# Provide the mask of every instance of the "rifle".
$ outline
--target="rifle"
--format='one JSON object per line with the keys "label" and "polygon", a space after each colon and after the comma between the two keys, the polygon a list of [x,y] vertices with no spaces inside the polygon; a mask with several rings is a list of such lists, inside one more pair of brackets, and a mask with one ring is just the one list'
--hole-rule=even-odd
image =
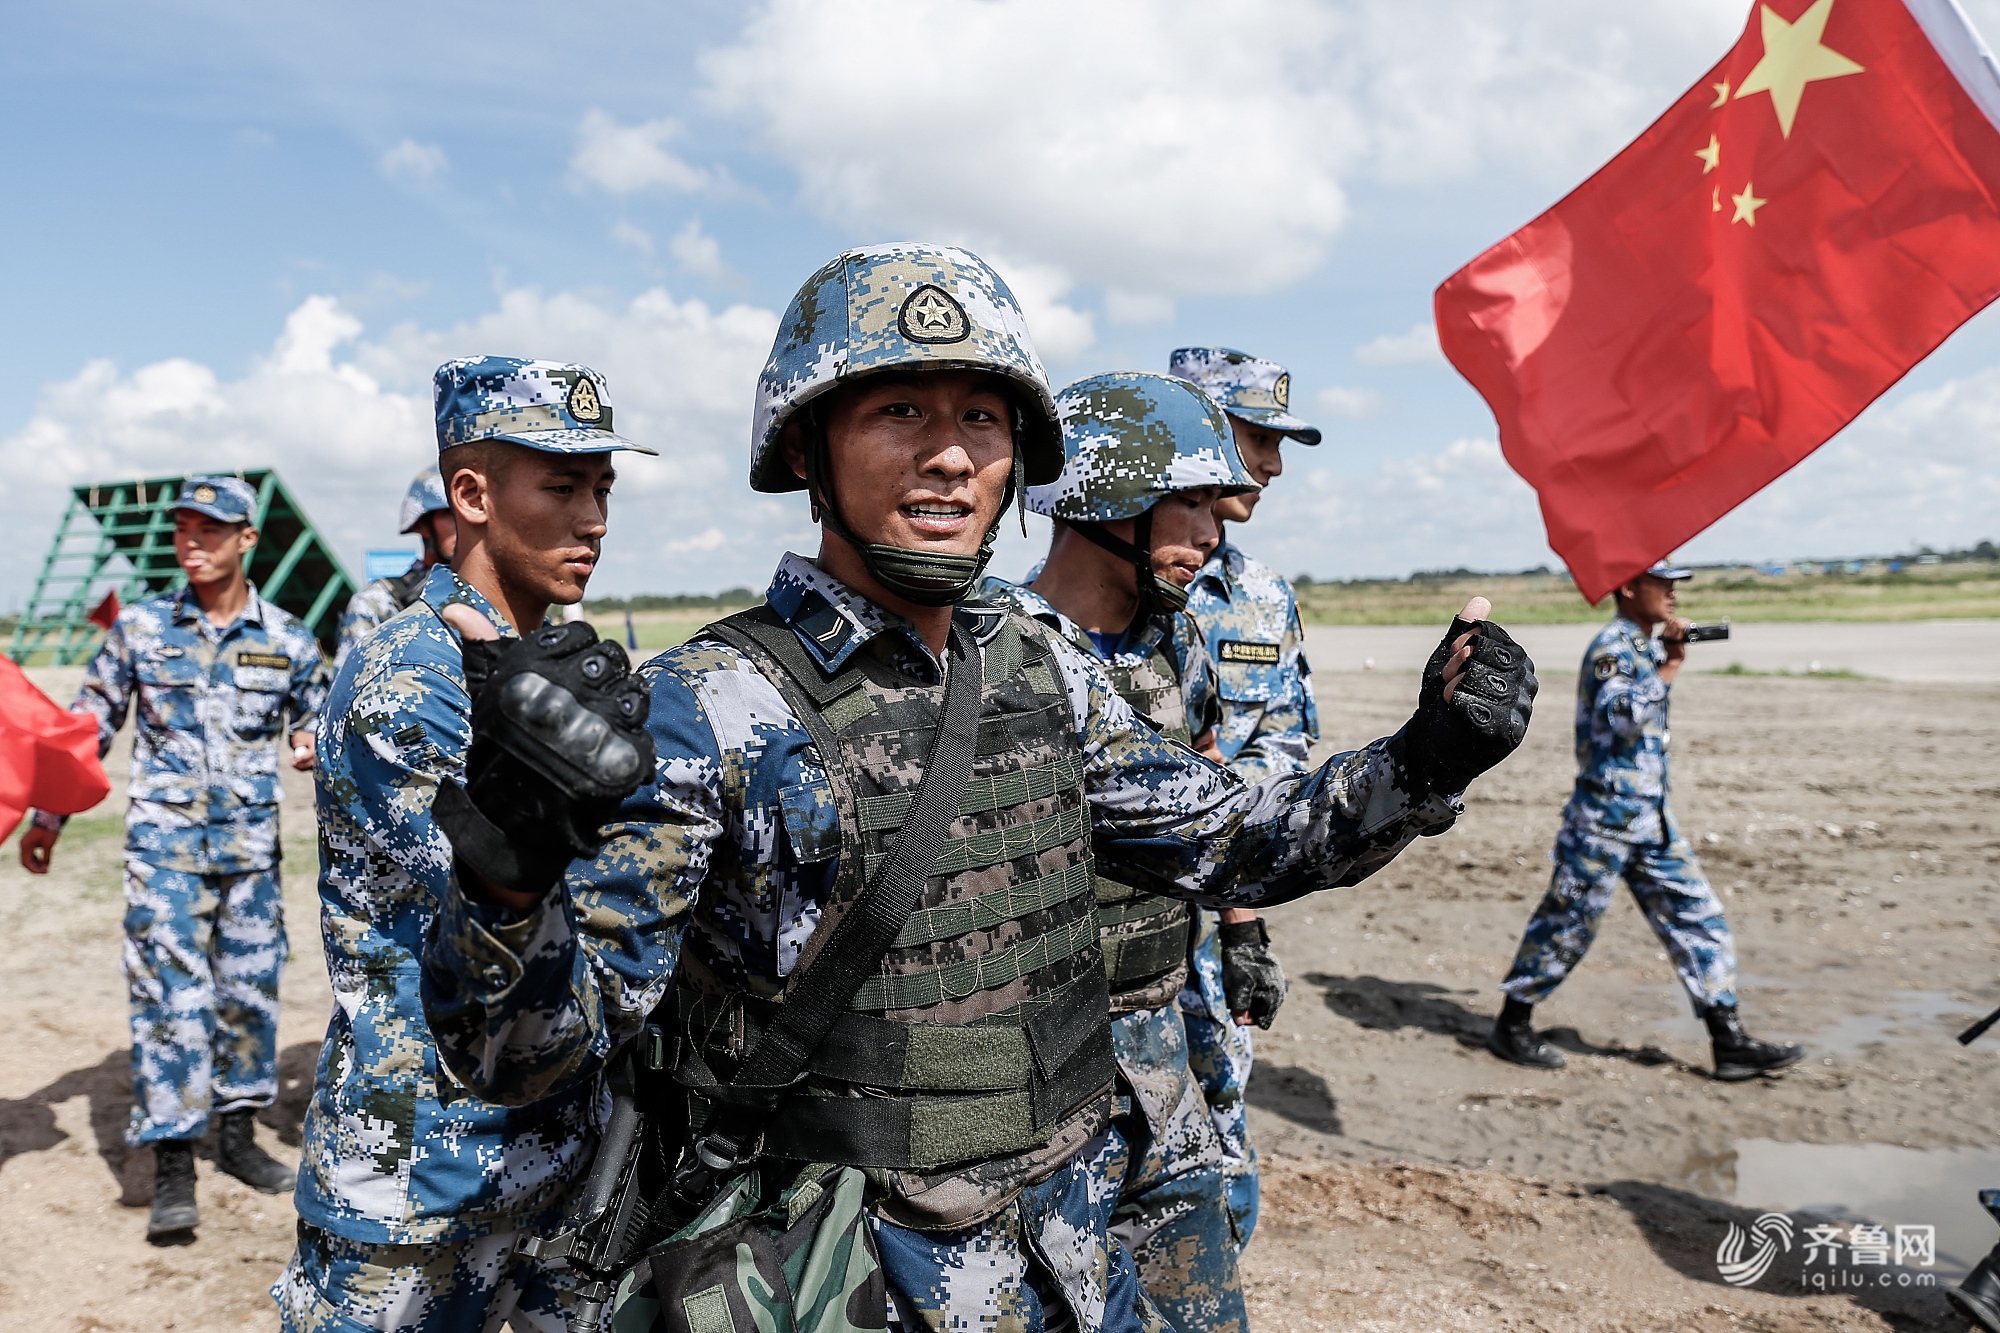
{"label": "rifle", "polygon": [[1969,1027],[1956,1038],[1961,1045],[1969,1046],[1997,1023],[2000,1023],[2000,1008]]}
{"label": "rifle", "polygon": [[609,1063],[606,1080],[613,1104],[590,1173],[560,1227],[549,1237],[521,1236],[515,1251],[538,1261],[561,1262],[584,1279],[574,1291],[575,1305],[569,1320],[569,1333],[606,1333],[606,1311],[635,1250],[657,1239],[654,1210],[646,1201],[659,1191],[650,1179],[663,1171],[646,1169],[649,1145],[657,1152],[661,1129],[648,1126],[640,1104],[640,1064],[655,1072],[666,1067],[666,1042],[661,1028],[648,1023],[636,1040],[625,1045]]}

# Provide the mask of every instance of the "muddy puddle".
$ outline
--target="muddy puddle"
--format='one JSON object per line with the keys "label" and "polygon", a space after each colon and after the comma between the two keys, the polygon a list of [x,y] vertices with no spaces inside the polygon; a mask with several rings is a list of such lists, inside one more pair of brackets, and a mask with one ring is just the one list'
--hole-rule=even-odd
{"label": "muddy puddle", "polygon": [[1811,1213],[1842,1221],[1935,1228],[1936,1272],[1951,1279],[1961,1277],[2000,1240],[2000,1227],[1977,1201],[1978,1189],[2000,1186],[2000,1149],[1952,1148],[1921,1150],[1885,1144],[1823,1145],[1746,1138],[1723,1154],[1689,1159],[1679,1183],[1692,1191],[1747,1207],[1795,1214]]}

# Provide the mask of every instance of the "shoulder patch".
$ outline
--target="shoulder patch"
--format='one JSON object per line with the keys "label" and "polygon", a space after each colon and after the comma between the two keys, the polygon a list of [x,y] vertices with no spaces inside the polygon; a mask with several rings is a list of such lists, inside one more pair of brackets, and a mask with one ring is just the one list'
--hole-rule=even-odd
{"label": "shoulder patch", "polygon": [[1276,665],[1281,659],[1281,644],[1235,640],[1222,640],[1218,645],[1217,659],[1223,662],[1268,665]]}
{"label": "shoulder patch", "polygon": [[292,658],[287,655],[242,651],[237,654],[237,664],[244,667],[263,668],[281,670],[289,670],[292,665]]}

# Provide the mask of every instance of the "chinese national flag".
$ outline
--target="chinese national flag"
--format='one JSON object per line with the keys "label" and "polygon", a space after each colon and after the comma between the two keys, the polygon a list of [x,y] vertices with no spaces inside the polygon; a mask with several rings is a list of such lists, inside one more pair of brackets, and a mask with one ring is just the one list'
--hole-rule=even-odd
{"label": "chinese national flag", "polygon": [[1457,272],[1438,289],[1434,305],[1442,349],[1493,408],[1507,460],[1538,492],[1550,542],[1593,602],[1700,531],[1818,448],[2000,291],[2000,72],[1954,0],[1772,0],[1757,4],[1737,46],[1640,138],[1553,208]]}
{"label": "chinese national flag", "polygon": [[9,835],[31,807],[69,815],[89,809],[109,794],[110,784],[98,758],[98,725],[94,715],[65,711],[38,689],[12,661],[0,657],[0,840]]}
{"label": "chinese national flag", "polygon": [[87,621],[109,631],[115,623],[120,611],[120,605],[116,589],[107,592],[105,596],[86,616]]}

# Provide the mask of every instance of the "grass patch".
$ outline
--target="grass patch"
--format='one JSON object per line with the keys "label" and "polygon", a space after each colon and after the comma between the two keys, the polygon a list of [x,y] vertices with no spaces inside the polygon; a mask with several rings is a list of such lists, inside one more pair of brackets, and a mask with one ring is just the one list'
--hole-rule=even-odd
{"label": "grass patch", "polygon": [[1698,673],[1702,674],[1738,677],[1783,677],[1804,679],[1864,681],[1875,680],[1879,678],[1845,668],[1824,669],[1815,671],[1795,672],[1785,668],[1773,670],[1760,670],[1748,668],[1742,662],[1731,662],[1728,666]]}
{"label": "grass patch", "polygon": [[[2000,618],[2000,562],[1976,561],[1857,573],[1768,575],[1749,568],[1700,571],[1682,590],[1679,613],[1693,620],[1794,621],[1901,621],[1946,618]],[[1508,624],[1576,623],[1600,618],[1610,613],[1610,598],[1593,610],[1564,573],[1533,573],[1485,576],[1469,574],[1341,583],[1297,583],[1301,612],[1307,623],[1329,625],[1426,624],[1445,622],[1473,595],[1484,595],[1493,601],[1496,619]]]}

